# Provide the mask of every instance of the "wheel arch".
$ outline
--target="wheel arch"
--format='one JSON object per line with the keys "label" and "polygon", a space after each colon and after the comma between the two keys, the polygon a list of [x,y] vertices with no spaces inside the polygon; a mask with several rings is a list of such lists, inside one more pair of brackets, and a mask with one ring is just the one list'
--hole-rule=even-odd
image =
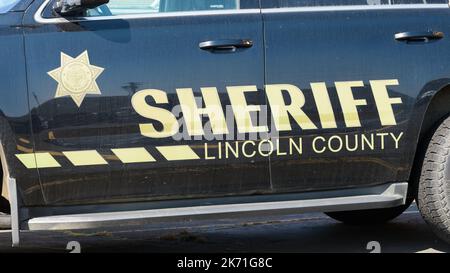
{"label": "wheel arch", "polygon": [[422,169],[422,165],[425,155],[426,149],[431,138],[434,132],[444,119],[450,115],[450,85],[446,85],[433,94],[426,107],[418,135],[417,146],[410,174],[409,181],[412,188],[410,192],[415,198],[417,194],[419,180]]}
{"label": "wheel arch", "polygon": [[435,130],[438,123],[439,123],[446,117],[447,117],[450,112],[450,86],[446,86],[437,92],[432,98],[427,108],[425,113],[420,131],[419,137],[419,141],[424,139],[429,134]]}

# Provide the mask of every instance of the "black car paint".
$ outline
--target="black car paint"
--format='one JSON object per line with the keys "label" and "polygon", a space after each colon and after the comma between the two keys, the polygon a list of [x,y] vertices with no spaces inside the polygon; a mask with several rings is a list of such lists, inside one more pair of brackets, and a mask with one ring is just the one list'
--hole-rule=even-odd
{"label": "black car paint", "polygon": [[34,0],[21,0],[23,1],[19,1],[10,11],[11,12],[21,12],[26,10]]}
{"label": "black car paint", "polygon": [[[113,156],[110,148],[147,147],[157,154],[155,146],[162,145],[189,144],[193,146],[203,141],[176,141],[170,138],[152,139],[140,135],[138,123],[147,122],[132,109],[131,97],[138,90],[156,88],[167,92],[170,103],[167,110],[178,104],[175,89],[181,87],[191,87],[198,89],[205,86],[217,86],[222,100],[228,105],[225,89],[226,85],[264,84],[263,46],[262,23],[259,14],[237,14],[234,15],[155,18],[147,19],[80,22],[76,24],[49,24],[39,28],[27,30],[25,34],[28,62],[30,103],[36,149],[48,151],[87,150],[94,149],[107,156]],[[64,168],[40,170],[40,176],[44,189],[44,194],[49,204],[74,204],[124,202],[262,193],[270,192],[269,162],[268,158],[229,161],[189,162],[165,162],[160,157],[157,164],[142,163],[127,165],[117,161],[105,166],[91,166],[75,169],[63,157],[57,157]],[[75,57],[88,48],[93,64],[107,68],[98,81],[102,89],[103,96],[87,97],[79,109],[69,97],[54,99],[55,82],[44,73],[59,66],[60,51]],[[215,54],[198,48],[199,42],[224,38],[249,39],[256,43],[250,50],[241,50],[232,54]],[[255,104],[266,104],[262,93],[248,100]],[[53,141],[48,138],[50,132],[57,137]],[[54,55],[51,62],[44,52]],[[202,153],[201,147],[195,151]]]}
{"label": "black car paint", "polygon": [[[423,98],[423,94],[430,94],[448,85],[450,74],[448,62],[450,55],[447,49],[450,45],[450,39],[436,41],[411,43],[399,42],[394,39],[395,33],[433,30],[448,33],[450,29],[446,23],[450,18],[450,9],[428,10],[413,9],[397,10],[338,11],[273,13],[264,14],[266,45],[266,80],[270,83],[288,82],[303,88],[307,101],[312,101],[312,96],[308,89],[311,82],[326,82],[335,111],[338,128],[309,132],[299,128],[289,133],[306,138],[310,138],[316,135],[342,135],[379,132],[405,132],[405,141],[400,149],[396,150],[391,147],[373,152],[342,153],[306,154],[301,157],[287,159],[281,158],[272,161],[271,170],[274,187],[284,191],[297,191],[367,185],[398,181],[408,181],[415,153],[415,149],[422,119],[429,97]],[[361,128],[345,128],[344,121],[334,86],[335,81],[363,80],[365,88],[356,88],[353,95],[358,99],[366,99],[369,105],[360,111]],[[381,126],[368,82],[375,79],[398,79],[401,85],[388,87],[391,97],[401,97],[403,103],[393,107],[397,122],[397,127]],[[319,123],[314,103],[307,103],[304,111],[312,117],[314,122]]]}
{"label": "black car paint", "polygon": [[[17,12],[0,15],[1,59],[0,77],[2,141],[10,176],[16,178],[21,198],[25,206],[92,204],[237,195],[264,194],[355,187],[409,180],[422,120],[432,96],[450,84],[449,42],[448,38],[432,43],[408,44],[394,41],[395,32],[431,30],[449,33],[450,9],[402,10],[334,11],[305,13],[263,14],[98,21],[42,25],[34,21],[34,14],[43,1],[37,0],[23,13]],[[310,82],[323,81],[328,83],[332,94],[332,83],[341,80],[368,80],[398,78],[401,84],[390,91],[402,98],[404,103],[394,108],[399,125],[394,130],[405,131],[405,141],[402,150],[372,154],[329,154],[318,157],[280,159],[232,160],[179,163],[160,162],[156,165],[141,164],[126,166],[116,162],[106,166],[73,167],[61,157],[57,159],[64,167],[59,169],[28,170],[15,158],[15,154],[30,150],[59,152],[67,150],[97,149],[107,156],[110,148],[170,144],[173,140],[151,140],[140,135],[137,125],[142,119],[131,109],[130,100],[135,89],[158,88],[173,94],[177,87],[217,86],[222,91],[226,85],[257,84],[262,92],[248,100],[255,104],[265,104],[264,83],[292,83],[307,91]],[[103,96],[88,96],[79,110],[69,97],[54,99],[56,85],[46,73],[59,66],[59,55],[61,51],[74,57],[88,48],[92,63],[107,69],[98,80]],[[212,54],[198,49],[198,43],[209,39],[243,39],[253,39],[254,47],[234,54]],[[369,111],[361,112],[362,128],[325,130],[313,133],[332,134],[367,132],[383,129],[374,118],[374,109],[369,107]],[[311,137],[297,128],[289,135]],[[56,131],[57,139],[49,139],[48,131]],[[239,64],[243,58],[250,61],[243,68]],[[228,104],[226,93],[221,93],[223,103]],[[158,54],[151,53],[150,44],[157,48]],[[200,60],[204,64],[191,73]],[[14,27],[21,24],[22,15],[24,28]],[[267,44],[263,46],[263,29]],[[318,158],[321,163],[309,164]],[[314,109],[307,109],[313,116]]]}
{"label": "black car paint", "polygon": [[0,44],[2,47],[0,54],[1,65],[0,72],[1,105],[0,110],[1,142],[6,159],[10,177],[17,177],[20,181],[21,194],[25,205],[34,204],[42,204],[44,201],[42,193],[42,188],[39,181],[38,173],[34,172],[23,172],[14,155],[20,151],[24,152],[33,150],[30,117],[27,92],[27,80],[23,29],[20,27],[22,23],[23,13],[19,12],[12,12],[0,15]]}

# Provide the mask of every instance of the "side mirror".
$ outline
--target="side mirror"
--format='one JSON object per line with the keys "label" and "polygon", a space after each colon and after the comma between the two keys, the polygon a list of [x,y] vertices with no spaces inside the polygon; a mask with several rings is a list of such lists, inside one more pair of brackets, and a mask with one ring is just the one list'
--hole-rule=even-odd
{"label": "side mirror", "polygon": [[83,15],[86,10],[95,8],[104,4],[110,3],[109,2],[109,0],[56,0],[54,3],[53,7],[53,11],[58,14],[64,17],[65,16],[70,16]]}

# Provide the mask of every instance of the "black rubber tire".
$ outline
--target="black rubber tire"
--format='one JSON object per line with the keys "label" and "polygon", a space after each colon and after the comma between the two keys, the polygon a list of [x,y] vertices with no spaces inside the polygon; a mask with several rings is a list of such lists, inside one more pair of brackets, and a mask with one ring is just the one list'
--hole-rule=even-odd
{"label": "black rubber tire", "polygon": [[439,237],[450,244],[450,165],[450,117],[447,117],[438,127],[431,138],[426,150],[425,157],[423,163],[418,188],[418,192],[416,200],[419,209],[424,219],[435,233]]}
{"label": "black rubber tire", "polygon": [[364,210],[350,211],[334,212],[330,212],[324,213],[332,218],[345,224],[352,225],[372,225],[383,224],[392,220],[401,215],[405,210],[409,208],[413,200],[409,199],[405,205],[397,207],[389,208],[378,209]]}

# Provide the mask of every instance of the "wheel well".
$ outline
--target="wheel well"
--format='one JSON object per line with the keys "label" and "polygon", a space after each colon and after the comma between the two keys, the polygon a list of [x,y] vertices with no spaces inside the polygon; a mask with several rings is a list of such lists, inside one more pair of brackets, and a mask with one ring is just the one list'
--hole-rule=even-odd
{"label": "wheel well", "polygon": [[420,133],[420,140],[426,138],[427,134],[434,132],[436,128],[435,128],[438,123],[450,113],[450,87],[446,87],[437,93],[432,99],[429,105],[425,114]]}
{"label": "wheel well", "polygon": [[428,106],[426,111],[424,117],[420,131],[419,138],[413,165],[410,175],[410,184],[411,190],[409,194],[412,198],[417,196],[418,185],[422,169],[422,165],[425,155],[428,144],[434,132],[441,123],[450,113],[450,87],[446,87],[438,92],[432,99]]}

